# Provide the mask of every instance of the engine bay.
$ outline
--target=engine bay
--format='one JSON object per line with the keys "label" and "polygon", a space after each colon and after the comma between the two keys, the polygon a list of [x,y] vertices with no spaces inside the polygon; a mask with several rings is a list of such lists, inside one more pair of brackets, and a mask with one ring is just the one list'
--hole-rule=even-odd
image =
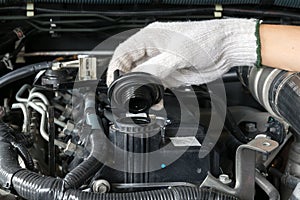
{"label": "engine bay", "polygon": [[42,199],[73,200],[98,199],[185,200],[208,199],[300,199],[300,194],[297,190],[300,186],[299,111],[299,73],[265,67],[260,69],[244,66],[235,66],[221,78],[209,84],[165,88],[159,78],[147,73],[135,72],[125,74],[115,71],[114,82],[108,87],[106,83],[106,72],[112,55],[116,47],[138,29],[156,21],[181,21],[236,17],[261,19],[265,23],[299,25],[299,7],[278,0],[277,5],[240,3],[220,5],[215,3],[184,5],[178,5],[168,2],[161,3],[129,2],[125,5],[117,2],[100,4],[96,1],[76,2],[53,1],[11,2],[0,0],[0,41],[0,91],[0,199],[7,200],[27,199],[32,200]]}

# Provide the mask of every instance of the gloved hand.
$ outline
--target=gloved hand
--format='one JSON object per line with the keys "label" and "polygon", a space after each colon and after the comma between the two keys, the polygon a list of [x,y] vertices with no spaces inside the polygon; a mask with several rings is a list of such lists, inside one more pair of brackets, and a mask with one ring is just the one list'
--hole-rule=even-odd
{"label": "gloved hand", "polygon": [[260,52],[259,45],[258,21],[254,19],[221,19],[219,20],[212,20],[196,22],[177,22],[163,23],[159,22],[153,23],[142,29],[127,40],[118,46],[109,65],[107,76],[107,84],[110,85],[113,80],[113,73],[117,69],[124,73],[136,71],[148,72],[160,78],[165,87],[175,87],[183,85],[200,84],[207,83],[219,78],[232,67],[237,66],[252,66],[259,63]]}

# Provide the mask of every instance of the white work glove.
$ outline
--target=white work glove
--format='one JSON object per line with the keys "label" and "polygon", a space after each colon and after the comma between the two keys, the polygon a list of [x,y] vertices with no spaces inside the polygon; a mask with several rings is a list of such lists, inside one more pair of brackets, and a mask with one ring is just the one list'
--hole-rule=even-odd
{"label": "white work glove", "polygon": [[134,72],[147,72],[159,77],[162,81],[165,87],[177,87],[183,85],[197,85],[210,82],[222,77],[231,67],[238,66],[253,66],[260,61],[258,53],[260,52],[259,46],[258,25],[258,21],[254,19],[221,19],[217,20],[212,20],[196,22],[175,22],[163,23],[159,22],[153,23],[142,29],[127,40],[119,45],[114,54],[108,68],[107,77],[107,85],[109,86],[113,80],[113,74],[115,70],[119,70],[123,73]]}

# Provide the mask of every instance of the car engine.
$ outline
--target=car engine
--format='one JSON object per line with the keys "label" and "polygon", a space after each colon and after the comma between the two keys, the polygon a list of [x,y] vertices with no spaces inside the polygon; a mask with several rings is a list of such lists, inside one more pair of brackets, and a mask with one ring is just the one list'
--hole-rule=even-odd
{"label": "car engine", "polygon": [[141,72],[122,73],[115,70],[113,83],[108,87],[106,83],[106,71],[115,48],[140,28],[154,21],[181,21],[236,17],[259,18],[265,23],[299,25],[299,3],[290,1],[226,1],[221,5],[221,1],[167,1],[134,0],[122,1],[98,0],[54,1],[49,0],[13,1],[0,0],[0,91],[0,200],[28,200],[159,200],[238,199],[244,200],[263,199],[300,199],[300,109],[300,77],[299,73],[264,67],[260,69],[246,66],[235,66],[221,78],[209,84],[165,88],[160,79],[150,74]]}

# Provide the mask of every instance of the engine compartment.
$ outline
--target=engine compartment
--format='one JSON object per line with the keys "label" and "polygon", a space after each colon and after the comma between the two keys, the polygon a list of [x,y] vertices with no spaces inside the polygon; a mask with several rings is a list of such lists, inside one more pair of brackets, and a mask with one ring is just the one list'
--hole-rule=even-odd
{"label": "engine compartment", "polygon": [[[170,200],[205,199],[296,199],[300,174],[299,167],[299,115],[298,74],[269,68],[258,69],[249,67],[236,66],[220,79],[209,84],[165,89],[158,78],[146,73],[115,74],[115,81],[109,88],[106,84],[106,70],[114,49],[134,32],[127,31],[132,28],[140,28],[154,21],[181,21],[233,17],[252,17],[260,19],[265,23],[299,25],[299,8],[294,5],[235,5],[171,5],[172,3],[144,5],[137,2],[133,5],[85,3],[67,3],[31,2],[21,3],[16,1],[12,3],[4,2],[0,10],[1,27],[0,64],[0,199],[148,199]],[[154,106],[161,103],[159,110]]]}

